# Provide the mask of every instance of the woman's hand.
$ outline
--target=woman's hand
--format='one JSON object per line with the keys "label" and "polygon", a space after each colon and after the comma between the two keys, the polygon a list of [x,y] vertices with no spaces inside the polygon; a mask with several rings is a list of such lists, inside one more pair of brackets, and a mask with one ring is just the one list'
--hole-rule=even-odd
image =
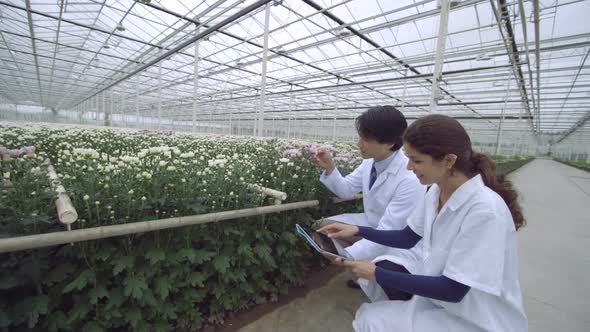
{"label": "woman's hand", "polygon": [[359,228],[354,225],[345,224],[341,223],[333,223],[328,225],[327,225],[320,228],[316,231],[327,235],[327,236],[331,238],[338,239],[345,239],[349,238],[353,236],[359,232]]}
{"label": "woman's hand", "polygon": [[326,174],[328,175],[332,173],[336,166],[332,158],[331,152],[327,150],[321,149],[312,157],[312,162],[313,162],[326,170]]}
{"label": "woman's hand", "polygon": [[351,268],[352,273],[358,278],[362,278],[373,281],[376,280],[375,272],[376,268],[376,265],[369,261],[361,260],[340,260],[339,265],[345,266]]}

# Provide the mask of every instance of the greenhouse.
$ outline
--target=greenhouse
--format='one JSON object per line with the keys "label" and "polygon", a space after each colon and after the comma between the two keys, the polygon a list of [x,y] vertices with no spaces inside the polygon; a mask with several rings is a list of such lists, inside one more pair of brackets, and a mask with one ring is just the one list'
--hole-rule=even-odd
{"label": "greenhouse", "polygon": [[[0,331],[526,331],[586,331],[588,324],[587,289],[590,200],[590,0],[339,0],[0,0]],[[470,227],[443,232],[438,225],[454,225],[448,214],[462,208],[455,202],[464,187],[480,178],[484,189],[495,192],[510,213],[509,240],[500,241],[507,258],[496,262],[483,243],[496,240],[490,228],[458,259],[453,254]],[[456,302],[402,283],[398,274],[435,277],[464,291]],[[353,254],[361,241],[414,254],[412,262]],[[417,236],[408,248],[378,242],[377,231],[392,238],[401,234]],[[356,230],[344,239],[323,237],[333,222]],[[327,255],[322,244],[318,254],[301,233],[308,231],[318,242],[338,244]],[[429,217],[429,197],[437,196],[432,219],[416,226],[418,211]],[[438,250],[446,252],[436,273],[426,268]],[[374,283],[385,298],[377,302],[367,290]],[[446,249],[437,248],[436,241],[454,231]],[[412,297],[407,301],[396,298],[388,290],[390,286]],[[446,312],[431,319],[423,304]],[[376,307],[381,301],[392,307],[378,317]],[[501,314],[503,300],[519,314]],[[356,263],[372,267],[369,277],[360,273]],[[472,271],[450,271],[471,266]]]}

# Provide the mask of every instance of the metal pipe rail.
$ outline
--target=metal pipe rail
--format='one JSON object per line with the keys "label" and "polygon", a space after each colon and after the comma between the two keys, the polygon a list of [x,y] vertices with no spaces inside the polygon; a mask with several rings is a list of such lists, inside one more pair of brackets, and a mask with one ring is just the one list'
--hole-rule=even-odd
{"label": "metal pipe rail", "polygon": [[131,234],[147,232],[179,227],[216,222],[224,220],[241,218],[311,207],[319,205],[319,200],[304,201],[270,206],[227,211],[198,215],[163,219],[91,228],[18,237],[4,239],[0,239],[0,253],[11,252],[62,244],[107,238]]}

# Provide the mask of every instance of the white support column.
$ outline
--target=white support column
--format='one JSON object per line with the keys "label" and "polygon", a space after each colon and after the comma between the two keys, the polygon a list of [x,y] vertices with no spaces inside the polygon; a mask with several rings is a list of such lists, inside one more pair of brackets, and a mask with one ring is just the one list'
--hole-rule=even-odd
{"label": "white support column", "polygon": [[112,121],[114,106],[114,99],[115,99],[113,90],[112,92],[111,90],[110,97],[110,105],[108,111],[108,116],[105,116],[105,125],[110,127],[111,125],[112,127]]}
{"label": "white support column", "polygon": [[[158,97],[157,106],[158,119],[157,128],[159,130],[161,130],[161,112],[162,100],[161,96],[162,80],[162,65],[164,60],[161,60],[158,64],[158,82],[157,99]],[[162,53],[162,51],[159,52]]]}
{"label": "white support column", "polygon": [[229,120],[228,123],[229,121],[229,135],[232,135],[233,134],[232,129],[232,122],[233,112],[230,112],[228,116]]}
{"label": "white support column", "polygon": [[510,89],[511,84],[509,79],[508,83],[506,84],[505,101],[503,107],[502,106],[501,116],[498,129],[496,140],[496,145],[494,155],[498,156],[501,152],[502,136],[502,132],[505,113],[505,108],[506,110],[509,95]]}
{"label": "white support column", "polygon": [[136,122],[136,127],[139,127],[140,123],[139,108],[139,91],[138,87],[141,86],[138,84],[135,90],[135,98],[134,102],[135,106]]}
{"label": "white support column", "polygon": [[236,133],[237,135],[241,135],[241,126],[240,122],[241,118],[239,114],[238,115],[237,122],[237,126]]}
{"label": "white support column", "polygon": [[[106,96],[107,92],[105,90],[103,93],[103,103],[102,107],[103,106],[101,114],[102,113],[104,112],[106,116],[106,112],[107,106],[106,108],[107,103],[106,100]],[[98,125],[100,125],[99,122]]]}
{"label": "white support column", "polygon": [[[341,100],[337,97],[336,96],[335,105],[335,111],[333,120],[332,137],[332,141],[335,142],[336,140],[336,120],[338,112],[339,104],[339,100]],[[337,87],[340,83],[340,78],[341,77],[337,78]]]}
{"label": "white support column", "polygon": [[267,70],[268,52],[269,25],[270,17],[270,10],[271,4],[270,2],[266,4],[265,13],[265,28],[263,48],[263,56],[261,78],[261,90],[259,104],[257,125],[254,126],[258,131],[257,136],[262,137],[263,136],[264,124],[264,111],[265,103],[266,81]]}
{"label": "white support column", "polygon": [[[198,71],[199,49],[199,39],[195,43],[194,51],[193,82],[193,93],[192,116],[192,132],[194,133],[196,129],[196,120],[197,104],[198,100],[197,98],[198,92],[198,88],[199,76]],[[198,35],[200,29],[198,25],[195,29],[195,35]]]}
{"label": "white support column", "polygon": [[439,81],[441,78],[446,43],[448,26],[448,20],[450,5],[449,0],[437,0],[441,8],[438,37],[437,44],[436,57],[434,71],[432,81],[432,87],[430,105],[430,112],[435,112],[437,109],[438,101],[440,96]]}
{"label": "white support column", "polygon": [[407,104],[406,100],[407,86],[408,78],[407,80],[408,69],[406,68],[402,68],[399,70],[403,73],[404,79],[404,86],[403,88],[402,103],[401,111],[402,115],[405,109],[405,105]]}
{"label": "white support column", "polygon": [[125,111],[125,98],[122,92],[121,95],[121,105],[120,107],[123,124],[124,127],[128,127],[127,122]]}

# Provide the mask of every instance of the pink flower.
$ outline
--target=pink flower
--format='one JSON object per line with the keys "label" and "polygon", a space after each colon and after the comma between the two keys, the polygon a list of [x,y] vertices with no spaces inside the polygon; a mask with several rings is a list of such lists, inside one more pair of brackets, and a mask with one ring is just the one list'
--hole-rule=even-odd
{"label": "pink flower", "polygon": [[304,145],[304,148],[313,154],[316,154],[318,150],[317,146],[316,144],[313,144],[309,145]]}
{"label": "pink flower", "polygon": [[328,144],[324,145],[319,149],[327,151],[331,151],[333,150],[333,146]]}
{"label": "pink flower", "polygon": [[27,146],[20,150],[23,151],[28,156],[34,156],[35,152],[35,146]]}
{"label": "pink flower", "polygon": [[287,155],[291,157],[300,156],[301,156],[301,151],[298,149],[294,148],[292,149],[287,150],[282,154]]}

